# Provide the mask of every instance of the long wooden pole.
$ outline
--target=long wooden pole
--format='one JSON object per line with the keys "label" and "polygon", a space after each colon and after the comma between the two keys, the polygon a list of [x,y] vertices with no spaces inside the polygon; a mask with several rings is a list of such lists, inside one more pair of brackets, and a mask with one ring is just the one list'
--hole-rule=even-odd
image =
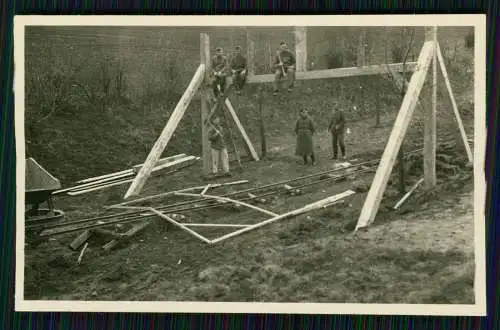
{"label": "long wooden pole", "polygon": [[439,44],[437,46],[437,55],[440,66],[449,95],[451,100],[452,106],[461,136],[465,147],[469,162],[472,163],[473,161],[473,157],[472,153],[465,130],[453,93],[451,85],[448,76],[445,63],[441,52]]}
{"label": "long wooden pole", "polygon": [[436,119],[437,97],[437,26],[429,28],[427,40],[433,42],[432,59],[432,106],[424,109],[424,165],[424,179],[426,188],[429,189],[436,185]]}
{"label": "long wooden pole", "polygon": [[160,136],[151,150],[146,160],[123,198],[125,199],[138,194],[144,185],[152,170],[166,147],[179,123],[188,107],[188,106],[194,95],[202,83],[205,72],[205,65],[201,64],[198,68],[194,76],[170,117]]}
{"label": "long wooden pole", "polygon": [[297,64],[296,71],[299,72],[307,72],[307,27],[295,27],[295,41],[296,63]]}
{"label": "long wooden pole", "polygon": [[352,190],[348,190],[344,192],[318,201],[307,205],[303,207],[274,217],[269,219],[239,230],[233,232],[220,237],[210,241],[210,244],[214,244],[219,242],[244,233],[272,223],[289,217],[294,216],[320,208],[324,205],[327,205],[352,195],[356,193]]}
{"label": "long wooden pole", "polygon": [[[387,69],[402,72],[403,70],[403,63],[392,63],[394,64],[382,65],[372,65],[360,67],[347,67],[334,69],[316,70],[296,73],[296,80],[310,80],[319,79],[340,78],[370,75],[387,74]],[[257,75],[249,76],[246,82],[250,84],[255,83],[270,83],[274,81],[274,74],[264,74],[262,75]],[[405,65],[407,72],[415,70],[416,62],[407,62]],[[232,82],[231,77],[227,81]]]}
{"label": "long wooden pole", "polygon": [[202,194],[197,194],[178,192],[174,194],[176,195],[183,196],[198,197],[210,199],[213,199],[219,201],[229,202],[244,206],[269,215],[273,216],[277,216],[277,214],[273,212],[254,206],[254,205],[243,202],[225,197],[221,197],[217,196]]}

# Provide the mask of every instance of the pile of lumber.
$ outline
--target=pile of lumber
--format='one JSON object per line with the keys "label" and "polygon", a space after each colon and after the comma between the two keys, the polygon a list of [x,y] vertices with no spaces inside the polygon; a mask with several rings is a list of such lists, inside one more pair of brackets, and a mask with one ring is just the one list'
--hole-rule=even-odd
{"label": "pile of lumber", "polygon": [[[68,195],[73,196],[88,193],[94,191],[103,189],[132,182],[143,164],[138,164],[129,169],[121,171],[81,180],[75,183],[79,185],[54,191],[52,195],[64,193]],[[153,175],[161,173],[164,174],[173,172],[185,167],[191,166],[201,158],[194,156],[189,156],[185,154],[176,155],[159,159],[152,171]]]}

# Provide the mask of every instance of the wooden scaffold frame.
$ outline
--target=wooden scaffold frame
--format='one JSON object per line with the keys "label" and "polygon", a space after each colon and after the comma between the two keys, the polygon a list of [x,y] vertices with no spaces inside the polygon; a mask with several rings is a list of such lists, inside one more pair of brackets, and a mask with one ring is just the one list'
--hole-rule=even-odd
{"label": "wooden scaffold frame", "polygon": [[[218,100],[210,110],[208,90],[210,74],[210,40],[208,34],[200,33],[200,65],[157,140],[153,146],[143,165],[132,182],[124,196],[125,199],[138,195],[144,185],[157,161],[165,149],[187,108],[197,91],[201,90],[202,151],[203,167],[203,173],[208,174],[210,170],[211,158],[207,125],[211,116],[220,105]],[[397,63],[386,65],[378,65],[362,66],[334,69],[307,71],[307,27],[294,27],[295,45],[295,50],[297,61],[296,80],[306,80],[349,77],[367,75],[375,75],[389,72],[402,72],[404,66],[408,72],[415,68],[416,62],[405,63]],[[253,160],[258,161],[259,157],[243,126],[239,120],[236,112],[228,97],[224,95],[221,101],[235,123],[245,143],[247,152]],[[274,81],[274,74],[254,75],[254,56],[255,46],[251,38],[247,35],[248,76],[247,83],[268,83]],[[232,83],[230,77],[227,82]]]}
{"label": "wooden scaffold frame", "polygon": [[355,230],[369,226],[374,221],[400,148],[419,99],[419,95],[424,84],[427,73],[431,64],[433,68],[432,91],[432,106],[424,111],[424,148],[423,152],[424,172],[424,181],[427,188],[433,188],[436,184],[436,119],[437,97],[437,65],[439,64],[450,99],[455,117],[465,149],[469,163],[473,162],[472,152],[468,140],[453,93],[444,61],[437,38],[437,26],[426,27],[426,38],[420,53],[415,70],[411,78],[391,133],[374,178],[362,209]]}

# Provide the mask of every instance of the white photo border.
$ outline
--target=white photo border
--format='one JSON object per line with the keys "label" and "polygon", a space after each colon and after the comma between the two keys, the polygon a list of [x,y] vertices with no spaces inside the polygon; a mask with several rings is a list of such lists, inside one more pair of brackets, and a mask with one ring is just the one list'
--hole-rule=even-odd
{"label": "white photo border", "polygon": [[[486,262],[485,217],[486,182],[485,178],[486,122],[486,14],[437,14],[430,15],[294,15],[262,16],[258,15],[236,16],[219,15],[207,16],[151,16],[59,15],[55,16],[25,15],[14,15],[14,74],[16,163],[16,256],[15,311],[48,312],[120,312],[175,313],[254,313],[325,314],[389,315],[482,316],[486,316]],[[99,25],[110,26],[320,26],[475,26],[474,54],[475,58],[474,73],[475,97],[474,143],[474,230],[475,252],[475,304],[470,305],[424,304],[371,304],[327,303],[261,303],[225,302],[113,301],[68,301],[24,300],[24,247],[25,237],[24,215],[25,191],[25,140],[24,124],[25,27],[30,25],[61,26]]]}

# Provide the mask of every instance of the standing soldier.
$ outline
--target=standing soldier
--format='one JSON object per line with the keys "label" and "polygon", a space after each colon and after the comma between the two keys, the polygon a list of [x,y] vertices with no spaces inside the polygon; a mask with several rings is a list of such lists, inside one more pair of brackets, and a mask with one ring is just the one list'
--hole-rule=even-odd
{"label": "standing soldier", "polygon": [[229,168],[229,160],[227,148],[224,136],[224,132],[219,118],[215,117],[213,121],[213,125],[209,131],[209,139],[211,143],[212,157],[212,172],[215,176],[218,172],[219,162],[221,162],[224,173],[227,176],[231,176]]}
{"label": "standing soldier", "polygon": [[232,72],[233,85],[235,86],[236,92],[239,96],[241,93],[241,91],[246,81],[247,66],[247,62],[246,58],[241,55],[241,46],[236,46],[234,51],[234,55],[232,59],[230,64]]}
{"label": "standing soldier", "polygon": [[223,49],[220,47],[216,47],[216,55],[212,59],[212,73],[214,77],[213,88],[214,94],[216,97],[220,96],[224,93],[226,85],[227,66],[228,62],[227,57],[223,53]]}
{"label": "standing soldier", "polygon": [[345,145],[344,140],[346,119],[344,114],[342,110],[337,106],[335,106],[331,120],[329,124],[328,130],[332,133],[332,143],[333,155],[332,159],[336,160],[338,155],[338,148],[340,145],[340,150],[342,155],[342,159],[345,159]]}
{"label": "standing soldier", "polygon": [[288,81],[288,92],[290,92],[294,86],[295,78],[295,58],[292,53],[288,50],[286,42],[282,41],[280,44],[280,50],[277,51],[274,67],[275,71],[274,96],[278,94],[280,82],[282,78],[286,78]]}
{"label": "standing soldier", "polygon": [[313,136],[315,132],[315,128],[312,119],[308,116],[307,112],[304,108],[300,113],[300,117],[296,123],[295,132],[297,136],[296,147],[296,155],[303,157],[304,163],[306,166],[308,157],[310,155],[313,166],[315,163],[315,158],[313,142]]}

